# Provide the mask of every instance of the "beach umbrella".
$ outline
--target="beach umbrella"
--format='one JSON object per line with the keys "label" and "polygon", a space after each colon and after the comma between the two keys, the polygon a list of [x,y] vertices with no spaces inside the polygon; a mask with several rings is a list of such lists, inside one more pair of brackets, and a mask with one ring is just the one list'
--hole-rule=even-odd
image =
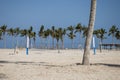
{"label": "beach umbrella", "polygon": [[27,42],[26,51],[26,55],[28,55],[29,43],[29,36],[27,36]]}

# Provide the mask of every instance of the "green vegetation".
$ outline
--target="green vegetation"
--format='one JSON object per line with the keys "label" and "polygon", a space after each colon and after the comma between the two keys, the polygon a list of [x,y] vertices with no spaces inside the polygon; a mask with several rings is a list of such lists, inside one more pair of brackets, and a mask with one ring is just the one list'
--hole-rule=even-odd
{"label": "green vegetation", "polygon": [[[2,47],[6,48],[6,35],[10,36],[12,39],[12,46],[13,48],[18,46],[18,37],[24,37],[26,39],[27,36],[29,36],[30,40],[30,47],[32,47],[31,44],[32,39],[34,43],[33,46],[35,49],[36,45],[36,37],[38,34],[39,38],[40,36],[41,48],[50,48],[50,40],[48,40],[51,36],[52,40],[52,48],[54,49],[56,47],[56,48],[60,48],[64,49],[64,38],[67,37],[70,39],[71,39],[71,48],[74,48],[74,42],[73,42],[75,37],[80,37],[79,42],[79,44],[83,42],[81,40],[82,36],[84,38],[86,38],[87,34],[88,27],[84,26],[79,23],[75,26],[70,26],[66,28],[57,28],[54,26],[50,27],[52,28],[46,29],[43,24],[42,26],[41,24],[40,29],[38,32],[33,31],[33,27],[31,26],[30,25],[29,29],[20,29],[19,27],[13,28],[8,28],[7,25],[4,25],[0,27],[0,40],[3,40],[4,42],[4,46]],[[114,35],[114,38],[117,38],[115,39],[120,40],[120,31],[116,26],[115,28],[117,29],[113,31],[114,30],[110,28],[108,33],[105,29],[102,28],[98,29],[97,29],[93,31],[93,35],[95,35],[99,40],[99,44],[103,42],[103,40],[107,38],[105,34],[109,33],[108,34],[109,36],[112,35]],[[55,46],[54,42],[55,39],[57,43],[56,42],[56,46]],[[59,46],[59,43],[60,41],[62,46]],[[16,44],[16,46],[13,45]],[[112,25],[114,26],[116,25]],[[78,36],[77,34],[78,32]],[[114,31],[114,34],[113,33]]]}

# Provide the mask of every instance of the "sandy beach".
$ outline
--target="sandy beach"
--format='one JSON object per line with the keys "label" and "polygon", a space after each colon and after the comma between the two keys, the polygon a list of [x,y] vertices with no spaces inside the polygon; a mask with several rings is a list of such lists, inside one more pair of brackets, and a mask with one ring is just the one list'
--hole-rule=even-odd
{"label": "sandy beach", "polygon": [[46,50],[36,49],[32,49],[29,51],[29,55],[26,55],[25,49],[22,49],[18,51],[18,54],[14,54],[13,55],[14,51],[13,49],[0,49],[0,80],[120,80],[120,50],[116,51],[117,50],[103,50],[102,54],[101,52],[100,54],[99,49],[96,54],[97,55],[93,55],[93,51],[91,50],[90,60],[91,64],[90,66],[85,66],[81,65],[82,61],[83,54],[83,50],[73,49],[75,50],[68,50],[70,49],[64,50],[60,50],[60,53],[58,53],[58,50]]}

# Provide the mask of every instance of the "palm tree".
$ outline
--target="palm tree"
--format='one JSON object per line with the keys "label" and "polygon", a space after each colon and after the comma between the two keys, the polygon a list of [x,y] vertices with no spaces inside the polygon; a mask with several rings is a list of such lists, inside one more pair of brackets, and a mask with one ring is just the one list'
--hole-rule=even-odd
{"label": "palm tree", "polygon": [[43,37],[45,40],[44,39],[45,43],[44,47],[48,47],[47,40],[47,39],[50,34],[50,33],[49,29],[45,30],[44,30],[42,38]]}
{"label": "palm tree", "polygon": [[2,32],[0,28],[0,40],[2,40]]}
{"label": "palm tree", "polygon": [[83,33],[83,37],[86,38],[88,30],[88,27],[84,26],[82,28]]}
{"label": "palm tree", "polygon": [[22,29],[24,30],[20,30],[20,35],[21,37],[25,37],[25,48],[26,46],[27,39],[26,41],[28,32],[26,29]]}
{"label": "palm tree", "polygon": [[63,29],[64,28],[59,28],[59,30],[61,33],[61,37],[60,38],[62,42],[62,49],[64,49],[64,37],[66,34],[66,29],[65,28]]}
{"label": "palm tree", "polygon": [[120,30],[117,30],[116,34],[115,35],[116,39],[120,40]]}
{"label": "palm tree", "polygon": [[7,25],[4,25],[0,27],[2,32],[2,35],[4,36],[3,40],[4,38],[4,48],[6,48],[6,35],[7,29]]}
{"label": "palm tree", "polygon": [[[42,39],[44,32],[44,25],[41,25],[40,29],[38,33],[38,35],[41,39],[41,45],[43,45],[42,43]],[[41,46],[41,47],[42,47],[43,46]]]}
{"label": "palm tree", "polygon": [[91,8],[89,20],[88,30],[86,39],[85,43],[85,47],[84,52],[82,64],[85,65],[90,65],[90,49],[92,37],[94,28],[95,17],[96,11],[96,0],[91,0]]}
{"label": "palm tree", "polygon": [[14,34],[16,38],[16,47],[18,47],[18,36],[20,33],[20,28],[18,27],[14,29]]}
{"label": "palm tree", "polygon": [[105,29],[101,28],[102,29],[94,30],[93,34],[95,34],[98,39],[101,39],[99,40],[100,52],[103,52],[101,51],[102,47],[101,44],[103,43],[103,39],[106,39],[105,34],[107,33]]}
{"label": "palm tree", "polygon": [[102,29],[98,29],[98,35],[96,37],[100,39],[100,43],[102,44],[103,43],[103,39],[106,39],[105,34],[107,33],[105,29],[101,28]]}
{"label": "palm tree", "polygon": [[56,46],[57,44],[57,50],[59,45],[58,44],[60,38],[59,31],[57,28],[55,31],[55,38],[57,42]]}
{"label": "palm tree", "polygon": [[68,35],[67,33],[68,36],[71,40],[72,41],[71,48],[74,48],[74,45],[73,40],[76,36],[74,33],[75,28],[72,26],[70,26],[66,29],[70,31]]}
{"label": "palm tree", "polygon": [[74,28],[76,29],[75,33],[78,32],[80,33],[80,39],[79,42],[80,40],[79,44],[81,44],[81,39],[82,27],[81,23],[78,23],[76,27]]}
{"label": "palm tree", "polygon": [[27,31],[27,34],[29,38],[30,47],[31,49],[32,45],[31,38],[33,37],[33,33],[32,30],[33,32],[33,27],[31,25],[30,27]]}
{"label": "palm tree", "polygon": [[118,29],[114,24],[109,30],[109,32],[108,36],[112,35],[112,42],[114,45],[114,41],[113,41],[116,33]]}
{"label": "palm tree", "polygon": [[11,28],[7,30],[8,35],[11,36],[12,36],[12,48],[14,48],[14,30],[15,29]]}
{"label": "palm tree", "polygon": [[50,29],[50,34],[52,38],[52,45],[53,47],[52,48],[54,49],[54,44],[55,32],[55,26],[52,26],[51,31]]}
{"label": "palm tree", "polygon": [[59,29],[55,29],[55,38],[57,42],[56,47],[57,45],[58,53],[60,53],[59,46],[59,41],[62,36],[61,28],[57,28]]}
{"label": "palm tree", "polygon": [[32,35],[34,43],[34,48],[36,48],[36,42],[35,44],[36,38],[36,32],[32,32]]}
{"label": "palm tree", "polygon": [[[46,41],[48,37],[49,38],[51,30],[49,29],[48,28],[45,32],[46,39]],[[50,49],[50,41],[49,39],[46,43],[48,49],[49,47]]]}

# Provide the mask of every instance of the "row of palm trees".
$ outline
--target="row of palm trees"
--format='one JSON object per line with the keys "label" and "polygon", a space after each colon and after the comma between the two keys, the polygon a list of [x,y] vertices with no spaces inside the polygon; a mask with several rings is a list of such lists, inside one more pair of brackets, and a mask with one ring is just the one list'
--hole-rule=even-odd
{"label": "row of palm trees", "polygon": [[[81,25],[81,23],[79,23],[75,26],[70,26],[66,28],[55,28],[55,26],[52,26],[51,29],[45,29],[44,25],[42,25],[40,26],[40,30],[38,31],[38,35],[41,39],[40,38],[41,42],[40,40],[41,44],[41,47],[45,47],[50,48],[50,39],[48,43],[47,41],[46,44],[44,44],[46,40],[50,38],[51,35],[52,41],[52,46],[53,50],[55,48],[54,43],[54,39],[56,39],[56,47],[57,49],[60,48],[59,43],[61,40],[62,46],[60,47],[64,49],[64,39],[66,34],[71,40],[71,48],[74,48],[74,41],[73,41],[76,36],[76,33],[79,33],[79,38],[80,36],[79,42],[80,40],[79,44],[81,44],[82,41],[81,40],[82,37],[86,37],[87,36],[87,32],[88,28],[85,26]],[[31,46],[31,42],[33,39],[34,43],[34,47],[36,47],[36,42],[35,44],[36,38],[36,34],[37,36],[36,32],[33,31],[33,27],[31,25],[29,29],[20,29],[19,27],[15,28],[9,28],[8,30],[7,25],[4,25],[0,27],[0,37],[1,41],[3,38],[4,42],[4,48],[6,48],[6,34],[7,34],[12,37],[12,47],[14,47],[14,43],[16,43],[16,46],[18,46],[18,37],[21,36],[19,37],[24,37],[26,40],[27,35],[29,37],[30,41],[30,48]],[[112,43],[114,43],[114,38],[119,39],[120,41],[120,30],[114,25],[109,29],[108,36],[112,36]],[[94,29],[93,35],[95,35],[100,41],[101,44],[104,38],[105,39],[106,39],[105,34],[108,32],[104,29],[103,28],[95,30]],[[15,42],[14,42],[14,38],[17,41]]]}
{"label": "row of palm trees", "polygon": [[[18,44],[18,38],[19,36],[27,38],[25,37],[29,36],[30,40],[30,44],[31,43],[31,39],[33,39],[35,43],[36,36],[36,32],[33,32],[33,27],[31,26],[28,30],[26,29],[21,29],[21,31],[19,27],[13,28],[9,28],[8,30],[7,25],[4,25],[0,27],[0,40],[2,40],[3,38],[4,42],[4,48],[6,48],[6,34],[12,37],[12,47],[14,47],[14,42],[16,45],[17,48]],[[15,38],[15,42],[14,41]]]}

